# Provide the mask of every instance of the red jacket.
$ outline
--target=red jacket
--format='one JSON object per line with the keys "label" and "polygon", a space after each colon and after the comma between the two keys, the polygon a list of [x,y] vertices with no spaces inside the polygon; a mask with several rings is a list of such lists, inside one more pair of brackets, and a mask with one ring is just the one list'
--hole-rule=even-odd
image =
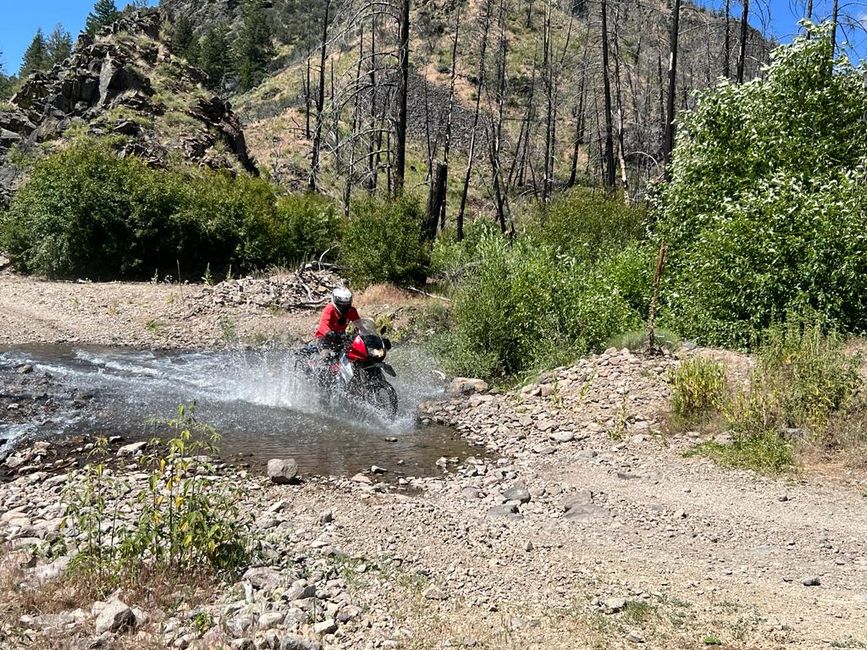
{"label": "red jacket", "polygon": [[346,314],[343,316],[333,303],[329,303],[322,312],[318,328],[315,335],[318,339],[325,336],[330,332],[345,333],[349,323],[359,320],[360,316],[355,307],[350,307]]}

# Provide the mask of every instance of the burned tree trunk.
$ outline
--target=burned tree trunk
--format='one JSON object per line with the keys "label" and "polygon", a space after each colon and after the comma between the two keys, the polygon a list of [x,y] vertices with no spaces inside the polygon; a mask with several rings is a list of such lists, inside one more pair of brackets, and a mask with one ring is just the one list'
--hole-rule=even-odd
{"label": "burned tree trunk", "polygon": [[740,32],[739,54],[737,63],[736,80],[738,84],[742,84],[744,80],[744,76],[746,53],[746,49],[748,33],[749,0],[743,0],[743,10],[741,19]]}
{"label": "burned tree trunk", "polygon": [[410,19],[410,0],[402,0],[399,33],[397,106],[397,116],[395,128],[395,161],[393,194],[398,195],[403,192],[405,180],[407,125],[407,108],[409,73],[409,41]]}
{"label": "burned tree trunk", "polygon": [[309,182],[310,189],[315,191],[317,187],[317,182],[320,169],[320,155],[325,95],[325,69],[327,50],[329,15],[331,0],[326,0],[324,8],[322,35],[320,50],[319,82],[316,100],[316,108],[317,112],[315,128],[313,136],[311,171]]}
{"label": "burned tree trunk", "polygon": [[675,104],[678,48],[679,26],[679,19],[681,0],[675,0],[672,15],[670,45],[670,58],[668,80],[667,105],[664,138],[663,157],[664,161],[666,178],[670,178],[670,169],[671,155],[674,148],[675,126]]}
{"label": "burned tree trunk", "polygon": [[609,72],[609,58],[607,12],[607,0],[602,0],[601,4],[602,20],[601,24],[602,40],[602,63],[604,102],[605,136],[604,167],[604,184],[607,189],[612,189],[615,184],[615,167],[614,156],[612,103]]}

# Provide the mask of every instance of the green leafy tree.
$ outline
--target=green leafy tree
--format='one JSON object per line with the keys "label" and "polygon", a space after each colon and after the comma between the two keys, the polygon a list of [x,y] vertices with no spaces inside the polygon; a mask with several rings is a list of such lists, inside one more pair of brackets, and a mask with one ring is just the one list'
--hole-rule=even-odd
{"label": "green leafy tree", "polygon": [[87,17],[85,30],[88,34],[93,35],[97,33],[101,28],[112,23],[119,18],[120,14],[114,0],[97,0],[92,11]]}
{"label": "green leafy tree", "polygon": [[793,312],[817,312],[829,324],[849,332],[867,330],[867,243],[864,233],[867,204],[867,123],[864,119],[867,86],[861,72],[844,57],[832,63],[831,27],[826,24],[774,51],[772,62],[764,77],[738,86],[725,81],[702,97],[693,111],[682,114],[672,168],[672,182],[662,191],[659,233],[670,245],[666,297],[673,323],[680,331],[703,342],[747,346],[757,331]]}
{"label": "green leafy tree", "polygon": [[265,3],[261,0],[249,0],[244,6],[243,14],[244,18],[242,28],[238,38],[235,51],[236,67],[240,85],[242,91],[247,91],[260,83],[266,74],[269,65],[275,54],[272,29],[265,7]]}
{"label": "green leafy tree", "polygon": [[19,71],[19,76],[23,78],[37,71],[44,71],[49,67],[50,61],[49,54],[45,38],[41,29],[38,29],[26,51],[23,56],[21,67]]}
{"label": "green leafy tree", "polygon": [[73,45],[70,33],[64,29],[62,25],[58,23],[48,38],[46,44],[47,56],[50,67],[65,60],[71,54]]}
{"label": "green leafy tree", "polygon": [[195,63],[203,70],[207,77],[209,87],[213,89],[220,89],[232,68],[232,61],[229,53],[228,30],[225,25],[219,24],[207,32],[199,44]]}

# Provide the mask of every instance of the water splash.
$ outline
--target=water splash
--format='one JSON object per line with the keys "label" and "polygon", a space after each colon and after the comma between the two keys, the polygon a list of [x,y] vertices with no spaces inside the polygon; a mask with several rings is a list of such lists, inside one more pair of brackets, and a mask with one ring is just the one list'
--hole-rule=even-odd
{"label": "water splash", "polygon": [[[434,473],[438,456],[468,455],[472,451],[449,430],[432,427],[418,429],[415,413],[418,403],[441,392],[441,381],[432,362],[417,347],[396,348],[389,357],[399,375],[392,381],[399,395],[399,417],[388,424],[371,413],[366,416],[337,402],[324,400],[294,367],[294,358],[287,349],[276,347],[254,350],[159,352],[119,348],[41,346],[14,348],[0,354],[0,367],[10,368],[22,363],[32,363],[36,372],[47,372],[61,385],[91,392],[95,396],[91,407],[77,419],[61,415],[39,427],[40,435],[82,432],[118,433],[132,439],[149,437],[158,431],[146,422],[171,418],[179,403],[197,402],[201,419],[216,427],[223,436],[223,453],[252,455],[254,463],[276,456],[294,456],[306,472],[343,473],[375,464],[396,466],[400,460],[408,472],[423,474]],[[397,437],[397,443],[384,441]]]}

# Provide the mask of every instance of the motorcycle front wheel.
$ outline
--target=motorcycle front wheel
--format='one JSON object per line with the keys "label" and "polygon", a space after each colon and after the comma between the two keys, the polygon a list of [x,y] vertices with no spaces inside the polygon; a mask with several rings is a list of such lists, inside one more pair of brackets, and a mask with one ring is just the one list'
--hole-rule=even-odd
{"label": "motorcycle front wheel", "polygon": [[365,395],[366,400],[373,406],[382,413],[387,420],[391,421],[396,418],[398,409],[398,398],[395,388],[383,378],[372,382],[366,386]]}

